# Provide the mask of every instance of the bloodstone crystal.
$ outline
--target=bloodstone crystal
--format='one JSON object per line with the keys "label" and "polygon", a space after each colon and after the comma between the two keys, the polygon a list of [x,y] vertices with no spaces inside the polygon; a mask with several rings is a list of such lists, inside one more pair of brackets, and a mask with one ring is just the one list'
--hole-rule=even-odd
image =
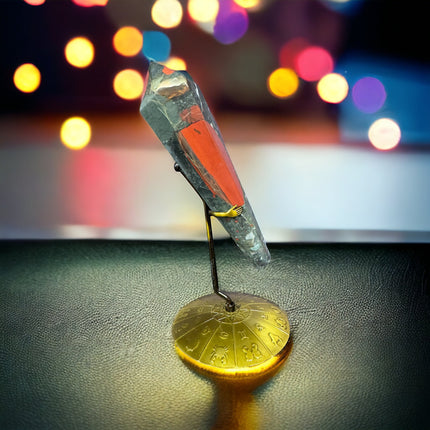
{"label": "bloodstone crystal", "polygon": [[239,180],[220,133],[219,129],[199,88],[188,73],[184,71],[175,71],[155,62],[150,62],[146,81],[146,87],[140,110],[142,115],[171,155],[186,178],[242,251],[258,266],[266,266],[270,260],[270,255],[259,227]]}

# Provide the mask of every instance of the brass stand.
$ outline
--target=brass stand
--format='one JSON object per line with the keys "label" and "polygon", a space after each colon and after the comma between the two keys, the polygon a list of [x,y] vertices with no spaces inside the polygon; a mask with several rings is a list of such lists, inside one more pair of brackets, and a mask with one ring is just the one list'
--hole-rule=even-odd
{"label": "brass stand", "polygon": [[[290,329],[287,314],[274,303],[260,297],[251,294],[221,292],[219,288],[210,210],[204,202],[204,207],[211,268],[212,284],[214,293],[197,299],[184,306],[177,315],[173,323],[172,332],[178,356],[195,370],[206,375],[227,380],[236,379],[260,379],[272,374],[287,357],[289,349],[287,345],[290,334]],[[181,172],[180,167],[175,163],[175,170]]]}

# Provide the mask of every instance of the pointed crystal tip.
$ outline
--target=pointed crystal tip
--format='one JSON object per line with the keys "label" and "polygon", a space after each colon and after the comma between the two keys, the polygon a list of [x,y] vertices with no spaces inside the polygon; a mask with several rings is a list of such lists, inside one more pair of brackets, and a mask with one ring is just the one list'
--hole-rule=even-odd
{"label": "pointed crystal tip", "polygon": [[156,62],[151,62],[148,69],[147,83],[151,92],[162,96],[168,99],[179,96],[189,91],[189,86],[186,78],[182,72],[173,70]]}
{"label": "pointed crystal tip", "polygon": [[150,79],[154,79],[162,75],[163,73],[167,75],[174,73],[174,70],[171,69],[157,62],[153,61],[151,61],[149,65],[148,72]]}

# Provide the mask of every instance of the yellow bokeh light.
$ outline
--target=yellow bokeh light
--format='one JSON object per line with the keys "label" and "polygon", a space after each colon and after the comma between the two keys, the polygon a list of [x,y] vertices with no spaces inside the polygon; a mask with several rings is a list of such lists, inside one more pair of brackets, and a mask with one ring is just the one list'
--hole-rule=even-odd
{"label": "yellow bokeh light", "polygon": [[144,80],[141,74],[135,70],[131,69],[126,69],[119,72],[115,77],[113,83],[113,87],[116,94],[121,98],[128,100],[132,100],[140,97],[142,94],[144,86]]}
{"label": "yellow bokeh light", "polygon": [[62,125],[60,133],[61,141],[67,148],[75,150],[81,149],[88,145],[91,138],[91,129],[90,125],[87,120],[81,117],[71,117],[65,121]]}
{"label": "yellow bokeh light", "polygon": [[322,100],[329,103],[339,103],[343,101],[346,97],[348,93],[349,87],[346,79],[342,75],[334,73],[330,73],[321,78],[317,85],[317,91]]}
{"label": "yellow bokeh light", "polygon": [[153,5],[151,12],[151,16],[154,23],[163,28],[172,28],[178,26],[182,20],[183,12],[182,6],[178,0],[157,0]]}
{"label": "yellow bokeh light", "polygon": [[115,51],[124,56],[132,56],[136,55],[141,51],[143,43],[143,36],[141,31],[134,27],[130,26],[126,26],[119,29],[115,34],[113,38],[113,44]]}
{"label": "yellow bokeh light", "polygon": [[162,63],[164,65],[170,69],[175,70],[186,70],[187,66],[186,67],[186,63],[182,58],[171,56],[167,61]]}
{"label": "yellow bokeh light", "polygon": [[251,9],[260,6],[261,2],[261,0],[234,0],[235,3],[244,8]]}
{"label": "yellow bokeh light", "polygon": [[380,150],[388,150],[392,149],[397,146],[400,141],[401,137],[401,131],[399,126],[394,120],[387,118],[381,118],[372,123],[368,131],[368,136],[370,141],[374,147]]}
{"label": "yellow bokeh light", "polygon": [[18,67],[15,72],[13,78],[14,83],[17,89],[23,92],[28,93],[34,92],[40,85],[41,79],[41,74],[37,67],[30,63],[25,63]]}
{"label": "yellow bokeh light", "polygon": [[86,38],[82,37],[77,37],[70,40],[67,44],[65,48],[65,56],[68,62],[72,65],[79,68],[85,68],[91,64],[94,58],[94,47],[92,43]]}
{"label": "yellow bokeh light", "polygon": [[267,84],[270,92],[276,97],[280,98],[284,98],[288,97],[292,95],[297,91],[299,84],[299,80],[297,75],[292,69],[286,68],[279,68],[272,72],[268,79]]}
{"label": "yellow bokeh light", "polygon": [[219,10],[219,0],[189,0],[188,5],[188,12],[191,18],[196,21],[203,23],[208,22],[215,20]]}

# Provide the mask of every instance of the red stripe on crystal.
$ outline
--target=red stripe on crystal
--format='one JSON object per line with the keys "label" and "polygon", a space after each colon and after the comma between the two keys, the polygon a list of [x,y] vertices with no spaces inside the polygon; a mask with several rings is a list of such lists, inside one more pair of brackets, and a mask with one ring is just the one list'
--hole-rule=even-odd
{"label": "red stripe on crystal", "polygon": [[[192,124],[179,132],[180,136],[186,141],[188,147],[193,151],[195,158],[197,158],[207,172],[198,172],[205,181],[209,188],[214,192],[217,188],[221,189],[230,204],[231,205],[244,206],[244,197],[241,185],[229,156],[222,141],[216,132],[209,123],[204,120],[200,120]],[[211,180],[209,182],[206,174],[209,174]],[[211,186],[211,181],[215,181],[215,185]],[[217,196],[224,199],[224,195]],[[193,166],[198,169],[197,165]],[[192,155],[189,159],[193,159]]]}
{"label": "red stripe on crystal", "polygon": [[174,73],[174,70],[171,69],[165,66],[164,67],[162,71],[165,75],[170,75]]}

